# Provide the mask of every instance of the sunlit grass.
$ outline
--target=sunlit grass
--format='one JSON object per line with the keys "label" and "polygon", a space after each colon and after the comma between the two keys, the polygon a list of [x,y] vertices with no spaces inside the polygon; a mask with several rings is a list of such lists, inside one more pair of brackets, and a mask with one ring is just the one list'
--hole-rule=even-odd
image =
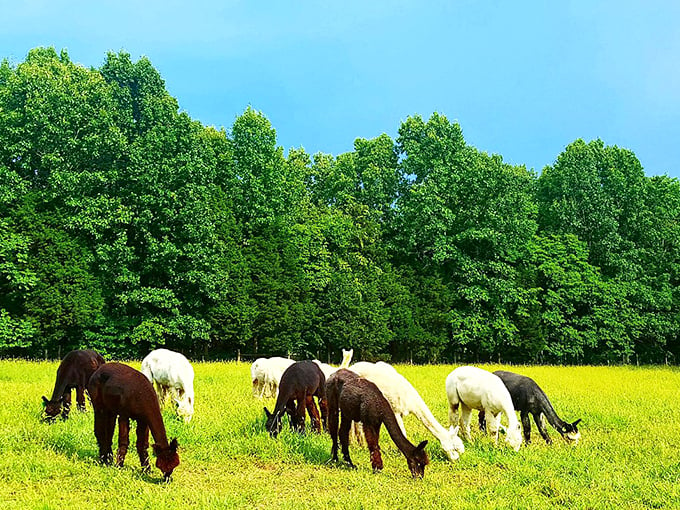
{"label": "sunlit grass", "polygon": [[[181,462],[170,484],[161,484],[158,469],[144,475],[132,446],[122,469],[98,465],[91,410],[84,414],[72,410],[70,420],[49,425],[40,421],[41,395],[51,395],[57,362],[0,361],[0,504],[5,508],[447,508],[680,508],[680,439],[675,418],[680,385],[680,371],[671,368],[514,366],[504,368],[531,376],[545,389],[561,418],[571,421],[581,417],[582,442],[576,448],[563,443],[554,429],[548,428],[555,444],[547,447],[534,428],[531,445],[515,452],[503,444],[495,447],[490,439],[475,431],[464,455],[455,463],[448,462],[438,443],[413,416],[405,420],[411,441],[431,440],[427,448],[431,461],[422,480],[411,480],[405,460],[383,428],[381,439],[385,468],[381,474],[372,474],[367,450],[354,447],[352,455],[358,470],[326,465],[330,450],[330,436],[284,432],[275,441],[265,432],[263,406],[273,407],[274,401],[252,399],[248,363],[195,363],[196,413],[189,425],[175,418],[170,407],[163,411],[169,437],[179,437]],[[453,366],[402,366],[396,368],[412,382],[440,422],[447,426],[447,405],[443,382]],[[490,371],[501,367],[487,364]]]}

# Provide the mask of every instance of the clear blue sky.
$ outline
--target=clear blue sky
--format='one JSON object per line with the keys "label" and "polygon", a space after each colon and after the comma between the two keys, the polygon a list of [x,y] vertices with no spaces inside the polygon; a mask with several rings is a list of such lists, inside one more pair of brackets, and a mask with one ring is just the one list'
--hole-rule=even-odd
{"label": "clear blue sky", "polygon": [[680,3],[676,0],[617,1],[579,0],[546,1],[454,0],[433,2],[404,0],[284,1],[211,1],[143,0],[127,1],[0,0],[3,24],[0,34],[0,56],[21,63],[30,49],[41,45],[67,49],[71,59],[84,65],[100,67],[108,51],[126,50],[135,59],[146,55],[161,74],[180,107],[202,123],[228,129],[248,105],[262,111],[276,128],[280,145],[336,154],[351,150],[356,137],[372,138],[384,132],[395,138],[400,122],[417,113],[426,118],[435,110],[460,123],[467,141],[482,151],[501,154],[506,161],[541,171],[575,138],[601,138],[606,144],[629,148],[637,154],[648,175],[665,174],[680,178]]}

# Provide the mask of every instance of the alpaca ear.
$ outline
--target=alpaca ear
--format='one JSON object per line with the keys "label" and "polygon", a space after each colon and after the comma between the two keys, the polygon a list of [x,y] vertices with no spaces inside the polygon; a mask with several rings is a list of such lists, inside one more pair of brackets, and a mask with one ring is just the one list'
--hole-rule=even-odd
{"label": "alpaca ear", "polygon": [[577,419],[576,421],[571,424],[574,428],[575,430],[577,426],[582,420],[581,419]]}
{"label": "alpaca ear", "polygon": [[459,431],[459,426],[454,427],[452,424],[449,429],[450,434],[453,436],[457,436]]}
{"label": "alpaca ear", "polygon": [[271,418],[272,414],[270,413],[266,407],[264,407],[264,411],[266,416],[268,419]]}
{"label": "alpaca ear", "polygon": [[177,438],[173,438],[169,445],[170,447],[171,452],[177,452],[178,447],[178,443]]}
{"label": "alpaca ear", "polygon": [[425,446],[428,444],[428,440],[425,440],[418,444],[418,445],[416,448],[416,450],[424,450]]}
{"label": "alpaca ear", "polygon": [[49,400],[44,396],[42,396],[43,407],[45,407],[49,402]]}

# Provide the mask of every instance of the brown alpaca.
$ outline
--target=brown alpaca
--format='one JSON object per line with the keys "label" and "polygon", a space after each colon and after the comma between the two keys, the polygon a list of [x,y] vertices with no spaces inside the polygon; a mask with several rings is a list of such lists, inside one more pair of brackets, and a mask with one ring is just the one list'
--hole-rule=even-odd
{"label": "brown alpaca", "polygon": [[[320,433],[322,428],[326,428],[327,406],[325,392],[325,376],[317,364],[311,361],[299,361],[287,368],[282,375],[279,384],[279,392],[273,413],[271,413],[265,406],[264,410],[267,418],[266,428],[272,437],[276,437],[281,429],[281,422],[284,411],[288,414],[291,429],[304,433],[305,423],[305,408],[309,414],[313,430]],[[315,395],[318,399],[321,412],[321,418],[314,402]]]}
{"label": "brown alpaca", "polygon": [[149,471],[149,429],[154,438],[153,451],[157,458],[156,465],[163,473],[165,481],[169,481],[172,472],[180,463],[177,451],[177,439],[168,442],[159,403],[152,385],[142,373],[126,365],[118,363],[105,363],[91,377],[87,387],[91,398],[95,416],[94,423],[94,430],[99,448],[99,459],[106,464],[112,463],[112,442],[117,416],[119,427],[118,447],[115,465],[122,466],[128,449],[129,439],[130,418],[137,422],[136,433],[137,437],[136,448],[142,467],[145,471]]}
{"label": "brown alpaca", "polygon": [[100,354],[92,350],[73,350],[64,357],[57,370],[57,374],[52,396],[50,400],[43,396],[44,410],[46,421],[53,422],[60,413],[63,420],[67,420],[70,410],[72,389],[76,388],[76,398],[77,406],[80,411],[85,411],[85,389],[90,377],[106,361]]}
{"label": "brown alpaca", "polygon": [[342,421],[339,428],[339,436],[344,460],[350,467],[355,468],[349,454],[349,434],[352,421],[362,423],[366,442],[369,449],[372,467],[375,472],[382,470],[383,466],[379,444],[380,427],[383,423],[394,443],[406,457],[409,469],[414,478],[422,478],[429,459],[424,449],[427,443],[426,439],[416,447],[406,438],[401,430],[391,406],[375,384],[346,369],[340,369],[329,377],[326,387],[329,408],[328,425],[332,440],[331,461],[338,461],[338,414],[342,413]]}

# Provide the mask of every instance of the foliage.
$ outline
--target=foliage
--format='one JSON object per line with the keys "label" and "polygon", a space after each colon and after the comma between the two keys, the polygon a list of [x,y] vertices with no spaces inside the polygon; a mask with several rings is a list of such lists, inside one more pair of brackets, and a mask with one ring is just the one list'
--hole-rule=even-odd
{"label": "foliage", "polygon": [[228,358],[286,355],[334,360],[342,348],[353,347],[358,358],[428,362],[496,360],[572,363],[677,362],[680,349],[680,182],[667,176],[647,178],[633,152],[596,141],[575,140],[540,175],[467,145],[460,125],[435,112],[428,120],[413,115],[400,124],[396,141],[387,135],[355,140],[352,151],[335,156],[279,147],[273,126],[263,113],[248,106],[228,130],[206,127],[183,113],[148,58],[133,61],[128,53],[109,53],[100,69],[86,69],[52,48],[35,48],[19,65],[0,64],[0,355],[57,356],[68,349],[87,346],[115,356],[140,356],[161,344],[195,356]]}

